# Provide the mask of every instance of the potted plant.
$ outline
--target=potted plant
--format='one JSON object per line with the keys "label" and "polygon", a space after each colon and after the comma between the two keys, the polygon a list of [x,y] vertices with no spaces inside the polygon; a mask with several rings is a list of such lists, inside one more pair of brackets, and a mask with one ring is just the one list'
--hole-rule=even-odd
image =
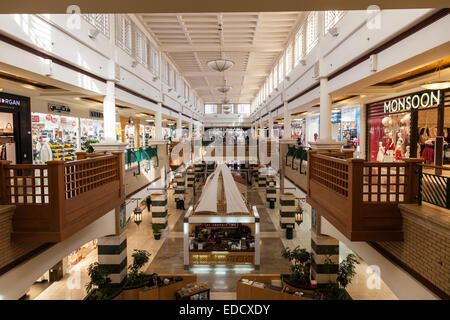
{"label": "potted plant", "polygon": [[88,140],[83,143],[82,144],[82,150],[88,153],[94,153],[94,148],[90,145],[92,144],[100,142],[97,140],[91,139],[93,140]]}
{"label": "potted plant", "polygon": [[282,280],[288,284],[294,287],[299,288],[310,288],[310,267],[312,260],[312,254],[305,249],[298,246],[293,249],[286,248],[282,250],[282,256],[287,259],[292,264],[290,268],[291,274],[287,276],[282,275]]}
{"label": "potted plant", "polygon": [[105,266],[101,265],[97,262],[95,262],[88,267],[88,273],[90,280],[86,285],[86,290],[88,294],[86,298],[88,300],[109,300],[113,298],[117,294],[120,292],[120,288],[111,285],[111,280],[109,277],[110,272],[108,270]]}
{"label": "potted plant", "polygon": [[132,255],[133,262],[128,268],[129,271],[127,277],[127,281],[125,287],[126,289],[140,287],[146,284],[149,280],[150,276],[139,270],[148,262],[151,255],[148,251],[144,250],[135,249]]}
{"label": "potted plant", "polygon": [[337,282],[330,282],[326,285],[321,290],[324,295],[325,299],[332,300],[351,300],[350,296],[346,290],[347,285],[350,284],[353,278],[356,274],[356,264],[360,263],[354,254],[349,254],[339,265],[337,277]]}
{"label": "potted plant", "polygon": [[155,240],[159,240],[161,237],[161,232],[160,230],[162,229],[161,225],[157,224],[152,224],[153,233]]}

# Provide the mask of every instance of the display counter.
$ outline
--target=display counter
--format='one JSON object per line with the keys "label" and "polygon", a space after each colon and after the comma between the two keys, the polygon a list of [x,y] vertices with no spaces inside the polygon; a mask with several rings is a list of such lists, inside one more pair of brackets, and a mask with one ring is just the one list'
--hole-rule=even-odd
{"label": "display counter", "polygon": [[287,285],[281,281],[281,278],[279,274],[242,274],[236,285],[236,296],[237,300],[317,300],[323,298],[313,289],[297,289]]}
{"label": "display counter", "polygon": [[195,207],[191,206],[186,213],[184,220],[184,262],[186,268],[190,265],[260,265],[260,258],[259,234],[260,228],[260,219],[256,206],[250,207],[246,198],[247,186],[245,180],[232,175],[230,169],[225,165],[220,165],[208,178],[202,191],[201,197]]}

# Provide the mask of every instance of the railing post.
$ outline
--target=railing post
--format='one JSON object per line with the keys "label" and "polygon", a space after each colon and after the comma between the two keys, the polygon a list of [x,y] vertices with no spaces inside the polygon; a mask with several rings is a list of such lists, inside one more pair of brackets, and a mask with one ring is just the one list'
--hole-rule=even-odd
{"label": "railing post", "polygon": [[119,196],[124,202],[125,198],[124,177],[125,168],[124,165],[124,153],[120,151],[116,151],[111,153],[117,158],[118,169],[119,179]]}
{"label": "railing post", "polygon": [[64,166],[65,162],[62,160],[54,160],[46,162],[46,164],[48,167],[48,190],[49,204],[51,212],[48,214],[53,218],[51,219],[52,225],[50,226],[50,230],[61,230],[63,226],[62,223],[63,222],[65,194],[66,190],[65,183],[65,177]]}
{"label": "railing post", "polygon": [[419,181],[418,182],[418,205],[422,205],[422,193],[423,175],[423,167],[419,165],[418,168]]}
{"label": "railing post", "polygon": [[361,205],[363,200],[363,177],[364,164],[365,160],[356,158],[346,159],[349,164],[348,171],[348,198],[350,203],[351,221],[351,226],[350,224],[352,230],[363,230],[363,223],[364,213],[361,209]]}
{"label": "railing post", "polygon": [[310,180],[311,174],[310,174],[312,159],[314,158],[314,154],[318,152],[315,150],[310,150],[308,151],[307,152],[307,191],[307,196],[310,195],[310,187],[309,189],[310,184]]}
{"label": "railing post", "polygon": [[11,162],[12,161],[5,160],[1,160],[0,163],[0,204],[9,204],[9,202],[7,198],[6,176],[6,172],[7,168]]}
{"label": "railing post", "polygon": [[405,203],[416,203],[420,196],[419,184],[419,180],[422,176],[422,174],[419,175],[420,170],[418,164],[420,164],[424,161],[422,159],[413,158],[409,159],[405,159],[406,168],[405,169],[405,173],[408,177],[408,181],[405,181],[407,186]]}

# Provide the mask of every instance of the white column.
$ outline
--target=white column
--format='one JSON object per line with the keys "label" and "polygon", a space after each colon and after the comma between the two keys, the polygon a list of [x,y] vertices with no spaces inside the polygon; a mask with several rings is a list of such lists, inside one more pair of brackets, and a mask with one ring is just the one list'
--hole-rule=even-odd
{"label": "white column", "polygon": [[283,95],[284,99],[284,130],[283,139],[292,139],[291,126],[291,117],[288,108],[288,103],[285,97],[285,91]]}
{"label": "white column", "polygon": [[103,100],[103,105],[104,127],[105,142],[111,142],[116,141],[116,135],[115,131],[116,123],[115,97],[115,85],[114,81],[108,80],[106,83],[106,94]]}
{"label": "white column", "polygon": [[328,142],[331,141],[331,127],[332,129],[331,120],[331,115],[332,111],[331,106],[330,96],[328,92],[328,79],[325,77],[321,77],[320,80],[320,122],[319,137],[320,141]]}
{"label": "white column", "polygon": [[262,115],[260,110],[259,117],[259,128],[261,133],[261,137],[263,135],[262,132],[263,128],[262,119]]}
{"label": "white column", "polygon": [[273,139],[274,136],[273,131],[273,121],[272,112],[269,112],[269,121],[268,125],[269,135],[269,139]]}
{"label": "white column", "polygon": [[162,129],[162,113],[161,108],[162,110],[162,104],[160,103],[158,103],[158,110],[155,115],[155,140],[163,140]]}
{"label": "white column", "polygon": [[189,138],[192,138],[193,129],[193,125],[191,121],[189,124],[188,130],[189,130],[188,132]]}
{"label": "white column", "polygon": [[182,126],[181,113],[178,113],[178,115],[176,127],[176,139],[179,140],[181,139],[182,135]]}

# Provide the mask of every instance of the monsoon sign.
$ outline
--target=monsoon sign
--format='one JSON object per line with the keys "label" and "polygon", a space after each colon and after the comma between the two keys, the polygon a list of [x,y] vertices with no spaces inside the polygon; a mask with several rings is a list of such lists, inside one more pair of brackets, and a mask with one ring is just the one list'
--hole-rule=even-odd
{"label": "monsoon sign", "polygon": [[441,91],[430,91],[406,96],[397,98],[384,102],[384,113],[393,113],[400,112],[409,111],[413,109],[425,108],[438,105],[440,101],[441,95]]}

